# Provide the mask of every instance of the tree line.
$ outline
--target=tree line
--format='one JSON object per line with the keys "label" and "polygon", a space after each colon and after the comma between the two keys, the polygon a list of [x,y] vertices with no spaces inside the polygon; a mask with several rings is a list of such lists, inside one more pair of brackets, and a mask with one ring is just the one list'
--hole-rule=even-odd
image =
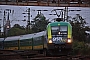
{"label": "tree line", "polygon": [[[43,15],[45,14],[40,13],[42,14],[37,14],[37,15],[33,20],[31,24],[31,29],[27,30],[29,29],[26,27],[20,26],[19,24],[15,24],[8,32],[7,36],[15,36],[27,34],[35,33],[46,30],[46,27],[49,22],[50,21],[45,19],[47,18]],[[75,15],[78,17],[74,17],[68,21],[71,23],[72,27],[73,39],[76,40],[81,41],[85,41],[86,39],[87,33],[86,35],[85,31],[90,31],[90,30],[89,26],[86,26],[87,23],[83,17],[78,14],[79,15]],[[2,37],[4,36],[0,36],[1,37]],[[77,19],[78,18],[80,19]]]}

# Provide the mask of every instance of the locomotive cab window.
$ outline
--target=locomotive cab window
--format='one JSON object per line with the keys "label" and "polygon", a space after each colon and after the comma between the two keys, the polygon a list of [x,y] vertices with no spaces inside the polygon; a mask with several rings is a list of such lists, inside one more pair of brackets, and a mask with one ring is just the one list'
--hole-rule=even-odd
{"label": "locomotive cab window", "polygon": [[61,34],[62,34],[66,35],[65,34],[67,35],[67,26],[60,26],[60,30]]}
{"label": "locomotive cab window", "polygon": [[57,33],[58,30],[59,32],[59,27],[57,26],[53,27],[55,26],[51,27],[52,31],[52,35],[56,35]]}
{"label": "locomotive cab window", "polygon": [[52,31],[52,35],[67,35],[67,26],[52,26],[51,29]]}

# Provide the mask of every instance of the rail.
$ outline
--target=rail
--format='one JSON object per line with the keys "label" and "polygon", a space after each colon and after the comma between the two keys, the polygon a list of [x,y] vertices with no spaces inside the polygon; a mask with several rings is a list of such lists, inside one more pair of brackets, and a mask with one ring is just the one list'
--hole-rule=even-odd
{"label": "rail", "polygon": [[54,56],[45,56],[42,54],[40,54],[36,51],[26,51],[22,50],[24,51],[20,51],[6,50],[0,50],[0,60],[90,60],[90,55],[84,55],[86,56],[78,55],[68,55]]}

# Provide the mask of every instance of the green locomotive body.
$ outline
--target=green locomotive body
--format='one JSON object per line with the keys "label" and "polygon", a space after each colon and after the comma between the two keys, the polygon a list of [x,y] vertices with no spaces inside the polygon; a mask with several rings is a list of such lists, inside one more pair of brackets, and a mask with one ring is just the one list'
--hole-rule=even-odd
{"label": "green locomotive body", "polygon": [[66,22],[54,22],[47,25],[47,42],[48,40],[47,44],[49,53],[53,54],[52,53],[57,54],[61,53],[59,54],[63,53],[68,54],[70,51],[71,53],[72,47],[72,41],[73,43],[72,36],[72,27],[70,23]]}

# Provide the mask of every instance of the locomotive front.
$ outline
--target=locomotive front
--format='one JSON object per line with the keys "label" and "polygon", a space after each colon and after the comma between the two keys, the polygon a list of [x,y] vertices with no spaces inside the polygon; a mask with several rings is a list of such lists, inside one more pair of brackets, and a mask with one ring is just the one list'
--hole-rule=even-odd
{"label": "locomotive front", "polygon": [[53,53],[55,52],[56,53],[60,52],[61,53],[69,53],[71,51],[72,47],[72,26],[67,22],[54,22],[49,24],[48,23],[47,30],[47,44],[48,42],[47,46],[49,51]]}

